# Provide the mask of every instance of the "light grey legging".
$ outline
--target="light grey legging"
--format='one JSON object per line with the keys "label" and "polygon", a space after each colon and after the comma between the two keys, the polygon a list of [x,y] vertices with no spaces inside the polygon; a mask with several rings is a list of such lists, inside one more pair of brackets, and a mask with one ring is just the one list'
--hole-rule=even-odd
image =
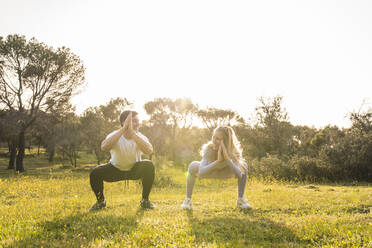
{"label": "light grey legging", "polygon": [[[217,162],[213,162],[209,164],[206,166],[200,166],[202,162],[194,161],[189,165],[188,170],[187,180],[186,191],[186,197],[191,199],[193,190],[195,183],[198,172],[200,177],[204,176],[211,172],[217,164]],[[245,173],[243,174],[241,173],[239,168],[236,165],[236,164],[231,161],[226,161],[224,162],[228,164],[227,165],[232,167],[235,175],[237,176],[238,180],[238,197],[243,197],[244,195],[245,188],[246,184],[248,171],[247,169],[247,165],[245,163]]]}

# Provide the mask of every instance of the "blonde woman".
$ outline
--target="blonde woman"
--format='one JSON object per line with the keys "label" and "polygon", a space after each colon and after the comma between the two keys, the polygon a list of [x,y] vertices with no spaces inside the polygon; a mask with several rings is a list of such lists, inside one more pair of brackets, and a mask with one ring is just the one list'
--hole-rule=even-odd
{"label": "blonde woman", "polygon": [[204,145],[201,152],[202,157],[202,161],[194,161],[189,165],[188,170],[186,190],[186,198],[180,208],[189,210],[193,208],[191,199],[194,185],[197,177],[202,178],[215,178],[224,179],[234,177],[238,177],[238,192],[237,207],[244,209],[250,209],[251,207],[244,197],[244,192],[247,179],[247,165],[242,157],[242,149],[233,129],[228,126],[218,127],[213,132],[212,140]]}

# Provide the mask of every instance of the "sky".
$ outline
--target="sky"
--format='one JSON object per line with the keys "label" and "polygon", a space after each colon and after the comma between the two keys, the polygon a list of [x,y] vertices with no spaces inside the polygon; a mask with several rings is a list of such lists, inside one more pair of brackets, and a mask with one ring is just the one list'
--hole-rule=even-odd
{"label": "sky", "polygon": [[124,97],[133,102],[136,109],[144,116],[143,103],[160,97],[179,98],[188,97],[201,108],[214,107],[236,111],[247,120],[254,117],[254,109],[259,105],[258,97],[283,96],[283,103],[292,124],[312,126],[319,128],[329,125],[344,127],[351,126],[346,114],[353,111],[366,110],[372,106],[372,1],[313,0],[309,1],[288,0],[238,1],[201,0],[177,1],[154,1],[30,0],[0,0],[0,36],[5,37],[10,34],[22,34],[28,39],[33,37],[55,48],[65,46],[81,58],[86,68],[86,88],[71,100],[81,114],[87,107],[105,104],[112,98]]}

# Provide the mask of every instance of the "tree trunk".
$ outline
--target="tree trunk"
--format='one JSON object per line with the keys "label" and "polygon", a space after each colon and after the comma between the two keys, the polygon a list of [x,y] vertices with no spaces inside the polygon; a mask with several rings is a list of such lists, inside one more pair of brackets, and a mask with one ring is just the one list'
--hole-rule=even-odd
{"label": "tree trunk", "polygon": [[11,151],[11,145],[12,145],[11,141],[7,140],[8,148],[8,152],[10,155]]}
{"label": "tree trunk", "polygon": [[99,165],[101,160],[100,157],[100,151],[99,153],[98,149],[94,149],[94,152],[96,156],[97,161],[97,165]]}
{"label": "tree trunk", "polygon": [[54,161],[55,149],[55,145],[53,144],[54,145],[49,145],[48,150],[48,160],[50,163]]}
{"label": "tree trunk", "polygon": [[73,151],[70,150],[68,154],[68,157],[69,155],[71,165],[74,166],[74,151],[72,150]]}
{"label": "tree trunk", "polygon": [[74,166],[76,169],[77,165],[77,158],[78,154],[77,156],[77,151],[74,151]]}
{"label": "tree trunk", "polygon": [[38,138],[38,156],[40,156],[40,152],[41,142],[41,138]]}
{"label": "tree trunk", "polygon": [[19,134],[18,151],[18,153],[16,159],[16,171],[19,172],[24,172],[23,159],[24,159],[25,149],[25,132],[23,129]]}
{"label": "tree trunk", "polygon": [[16,147],[16,142],[12,141],[11,141],[9,145],[10,156],[9,160],[9,164],[7,169],[14,169],[15,167],[16,151],[17,145]]}

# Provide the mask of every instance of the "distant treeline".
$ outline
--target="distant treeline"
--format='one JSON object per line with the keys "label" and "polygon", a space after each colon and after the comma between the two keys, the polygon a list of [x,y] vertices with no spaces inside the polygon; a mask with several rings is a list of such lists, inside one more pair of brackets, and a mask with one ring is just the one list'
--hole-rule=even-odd
{"label": "distant treeline", "polygon": [[[259,98],[254,120],[247,122],[234,111],[214,108],[200,109],[188,99],[178,99],[158,98],[146,103],[144,107],[150,118],[142,124],[141,131],[150,139],[154,146],[154,157],[159,161],[173,160],[175,166],[185,166],[194,159],[200,159],[199,152],[202,145],[210,139],[213,129],[221,124],[233,126],[242,144],[251,175],[277,179],[317,181],[325,180],[330,181],[350,180],[371,181],[372,175],[372,110],[362,113],[350,113],[351,128],[341,129],[336,126],[328,126],[321,129],[292,125],[289,121],[288,115],[282,105],[282,97],[277,96],[272,98]],[[56,156],[69,160],[72,165],[76,166],[79,153],[84,150],[94,153],[98,164],[106,161],[108,154],[100,151],[100,144],[107,134],[120,127],[118,117],[123,110],[132,105],[126,98],[112,99],[108,104],[86,109],[81,116],[77,115],[69,102],[72,96],[80,91],[85,82],[85,68],[80,58],[65,47],[55,49],[33,38],[28,40],[23,36],[15,34],[4,38],[0,36],[0,142],[8,145],[9,168],[20,172],[24,170],[23,160],[26,146],[33,144],[45,148],[49,161],[53,161]],[[196,127],[192,123],[196,120],[203,123],[204,127]]]}
{"label": "distant treeline", "polygon": [[[282,105],[282,97],[278,96],[271,98],[260,98],[255,109],[255,118],[248,124],[236,111],[212,108],[200,109],[189,99],[180,99],[158,98],[146,103],[144,107],[150,118],[143,122],[140,130],[150,139],[154,147],[154,157],[159,160],[168,160],[173,161],[175,166],[185,166],[193,160],[201,159],[199,153],[202,145],[210,139],[213,129],[220,125],[228,125],[233,126],[242,145],[245,158],[249,164],[250,174],[258,177],[289,180],[308,181],[342,181],[346,180],[371,181],[372,173],[372,112],[362,113],[350,113],[351,128],[341,129],[336,126],[330,126],[320,129],[304,126],[294,126],[288,120],[288,115]],[[112,131],[120,127],[118,118],[122,110],[131,108],[131,102],[124,98],[111,99],[108,104],[86,109],[82,115],[78,116],[68,104],[50,113],[41,112],[26,134],[26,144],[31,144],[35,147],[44,147],[46,151],[49,161],[53,161],[57,154],[67,160],[74,166],[81,151],[88,151],[95,154],[97,165],[107,160],[109,154],[100,150],[101,141]],[[0,111],[0,141],[8,144],[9,154],[9,168],[14,168],[20,119],[17,112]],[[193,125],[197,120],[205,127],[197,127]]]}

